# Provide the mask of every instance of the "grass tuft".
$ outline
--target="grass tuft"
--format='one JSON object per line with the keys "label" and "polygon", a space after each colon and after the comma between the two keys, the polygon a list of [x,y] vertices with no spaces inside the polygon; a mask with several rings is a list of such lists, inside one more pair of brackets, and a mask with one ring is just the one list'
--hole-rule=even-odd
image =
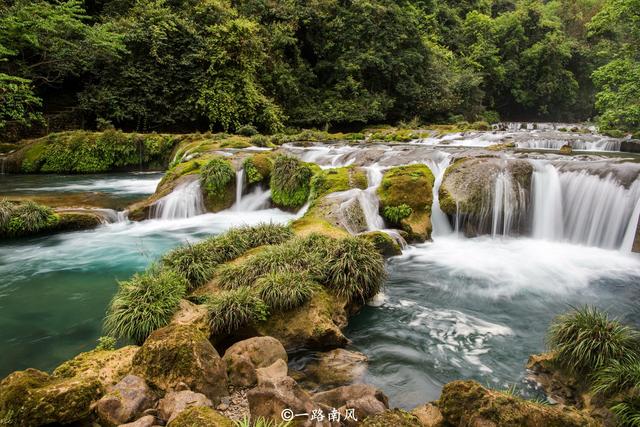
{"label": "grass tuft", "polygon": [[283,155],[279,155],[275,159],[271,176],[270,185],[272,192],[272,200],[278,206],[283,208],[296,209],[302,207],[307,201],[310,191],[309,185],[312,175],[311,169],[301,161],[294,157]]}
{"label": "grass tuft", "polygon": [[244,287],[236,289],[222,292],[208,298],[206,304],[209,310],[209,320],[212,334],[229,334],[253,322],[266,320],[268,316],[268,309],[266,303],[253,294],[249,288]]}
{"label": "grass tuft", "polygon": [[638,360],[628,363],[624,363],[614,360],[607,366],[595,372],[592,377],[592,385],[591,390],[596,393],[610,396],[631,388],[636,387],[640,390],[640,361]]}
{"label": "grass tuft", "polygon": [[303,272],[289,271],[272,272],[261,278],[255,283],[260,297],[267,305],[272,312],[277,311],[287,311],[298,307],[309,301],[313,293],[314,288],[319,285],[312,280],[307,273]]}
{"label": "grass tuft", "polygon": [[220,197],[224,195],[228,185],[235,181],[235,170],[229,162],[219,157],[211,159],[202,169],[200,178],[202,187],[207,194],[214,196]]}

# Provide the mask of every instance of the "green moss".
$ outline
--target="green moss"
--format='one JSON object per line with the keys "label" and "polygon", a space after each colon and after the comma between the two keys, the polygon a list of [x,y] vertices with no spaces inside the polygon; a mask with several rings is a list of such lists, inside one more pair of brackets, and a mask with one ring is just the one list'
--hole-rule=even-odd
{"label": "green moss", "polygon": [[413,212],[412,208],[406,204],[402,204],[398,206],[387,206],[383,208],[383,217],[388,223],[398,225],[404,219],[410,216]]}
{"label": "green moss", "polygon": [[272,200],[276,206],[286,209],[297,209],[303,206],[307,201],[310,191],[310,187],[309,183],[312,176],[312,172],[309,166],[291,156],[280,155],[275,158],[270,184],[272,195]]}
{"label": "green moss", "polygon": [[358,188],[363,189],[367,187],[367,180],[366,175],[363,170],[353,167],[342,167],[342,168],[319,170],[314,175],[311,181],[311,198],[315,200],[321,197],[335,192],[344,191],[354,188]]}
{"label": "green moss", "polygon": [[5,200],[0,200],[0,237],[17,237],[35,235],[56,229],[60,223],[60,216],[49,207],[37,204],[31,201],[23,202],[12,202]]}
{"label": "green moss", "polygon": [[399,427],[421,427],[422,424],[417,417],[401,409],[394,409],[375,415],[366,418],[361,425],[364,427],[386,427],[390,426]]}
{"label": "green moss", "polygon": [[213,409],[208,407],[190,407],[181,412],[169,423],[168,427],[235,427],[236,425],[233,421],[225,417]]}
{"label": "green moss", "polygon": [[390,236],[386,233],[381,231],[375,231],[362,234],[360,236],[370,241],[375,247],[380,254],[386,257],[398,255],[402,253],[401,249],[397,242]]}
{"label": "green moss", "polygon": [[262,182],[270,178],[273,167],[273,155],[270,153],[260,153],[248,158],[244,161],[243,166],[249,182],[251,184]]}
{"label": "green moss", "polygon": [[213,157],[201,170],[200,180],[203,191],[206,196],[206,204],[210,211],[216,212],[227,208],[231,206],[235,199],[235,179],[236,173],[230,162],[220,157]]}

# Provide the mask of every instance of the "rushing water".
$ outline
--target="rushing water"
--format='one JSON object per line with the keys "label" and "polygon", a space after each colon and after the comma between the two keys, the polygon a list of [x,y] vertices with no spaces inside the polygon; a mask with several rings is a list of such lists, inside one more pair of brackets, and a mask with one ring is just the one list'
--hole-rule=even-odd
{"label": "rushing water", "polygon": [[215,214],[198,215],[179,219],[157,219],[140,222],[126,221],[102,226],[94,230],[61,234],[24,240],[0,243],[0,313],[0,378],[13,370],[31,367],[48,370],[81,352],[93,348],[101,332],[101,325],[105,309],[117,287],[117,280],[127,279],[135,272],[143,270],[152,262],[169,249],[187,241],[194,241],[211,234],[217,234],[231,227],[268,221],[287,222],[296,216],[276,209],[261,209],[250,211],[226,211]]}

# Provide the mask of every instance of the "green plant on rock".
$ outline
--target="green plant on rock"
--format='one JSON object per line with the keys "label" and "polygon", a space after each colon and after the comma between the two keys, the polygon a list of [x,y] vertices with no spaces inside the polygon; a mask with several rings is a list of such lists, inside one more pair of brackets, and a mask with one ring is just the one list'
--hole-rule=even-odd
{"label": "green plant on rock", "polygon": [[318,285],[311,279],[307,273],[294,271],[283,271],[279,272],[271,272],[257,280],[256,285],[260,297],[267,305],[272,312],[279,311],[287,311],[301,306],[311,298],[314,287]]}
{"label": "green plant on rock", "polygon": [[640,347],[640,336],[637,331],[612,319],[605,313],[600,311],[594,307],[587,306],[575,309],[571,312],[557,317],[549,328],[548,339],[549,346],[555,354],[555,359],[558,364],[573,374],[588,375],[616,361],[624,363],[637,358]]}
{"label": "green plant on rock", "polygon": [[210,251],[208,245],[198,244],[188,244],[173,250],[164,256],[161,261],[163,265],[179,273],[186,279],[189,284],[188,290],[190,291],[199,287],[211,279],[214,270],[219,261],[216,257],[216,253]]}
{"label": "green plant on rock", "polygon": [[206,303],[209,311],[209,319],[212,335],[219,335],[232,333],[242,327],[254,322],[265,321],[268,317],[268,308],[264,301],[252,293],[250,289],[246,287],[236,289],[222,292],[210,297]]}
{"label": "green plant on rock", "polygon": [[18,236],[34,234],[50,229],[56,226],[59,221],[59,217],[51,208],[29,201],[22,203],[15,203],[4,201],[0,204],[0,234],[4,234],[10,236]]}
{"label": "green plant on rock", "polygon": [[105,318],[104,327],[107,334],[119,339],[128,339],[133,341],[137,344],[142,344],[152,331],[167,325],[179,306],[181,300],[185,294],[188,284],[182,275],[167,268],[153,267],[143,273],[136,274],[129,280],[120,282],[118,291],[111,301]]}
{"label": "green plant on rock", "polygon": [[272,199],[275,204],[283,208],[294,209],[302,207],[308,200],[310,189],[309,184],[312,176],[312,172],[310,168],[302,162],[294,157],[283,155],[278,155],[274,162],[270,183],[272,194]]}
{"label": "green plant on rock", "polygon": [[14,210],[14,203],[11,202],[3,198],[0,202],[0,233],[6,230]]}
{"label": "green plant on rock", "polygon": [[219,157],[211,159],[202,169],[200,179],[202,187],[207,194],[218,197],[223,196],[229,184],[235,181],[235,171],[229,162]]}
{"label": "green plant on rock", "polygon": [[108,350],[106,351],[115,350],[117,341],[116,338],[109,336],[102,336],[98,339],[98,343],[94,350],[98,351],[101,351]]}
{"label": "green plant on rock", "polygon": [[254,163],[252,158],[248,158],[243,162],[243,167],[248,180],[249,184],[252,184],[263,181],[264,177],[259,171],[256,167]]}
{"label": "green plant on rock", "polygon": [[268,147],[269,145],[269,139],[267,136],[261,135],[255,135],[251,137],[250,142],[253,145],[259,147]]}
{"label": "green plant on rock", "polygon": [[357,237],[350,237],[339,240],[336,244],[330,260],[325,268],[322,283],[338,295],[350,301],[364,302],[374,296],[381,290],[386,276],[384,260],[370,241]]}
{"label": "green plant on rock", "polygon": [[404,219],[410,216],[413,212],[412,208],[406,204],[404,204],[397,206],[386,206],[383,210],[383,216],[385,220],[392,224],[398,225]]}
{"label": "green plant on rock", "polygon": [[634,397],[630,397],[614,405],[610,409],[615,415],[620,425],[626,427],[640,427],[640,398],[637,393]]}
{"label": "green plant on rock", "polygon": [[607,395],[613,395],[635,387],[640,391],[640,360],[635,360],[626,362],[622,362],[615,360],[608,365],[597,371],[591,376],[592,383],[591,390],[596,393]]}

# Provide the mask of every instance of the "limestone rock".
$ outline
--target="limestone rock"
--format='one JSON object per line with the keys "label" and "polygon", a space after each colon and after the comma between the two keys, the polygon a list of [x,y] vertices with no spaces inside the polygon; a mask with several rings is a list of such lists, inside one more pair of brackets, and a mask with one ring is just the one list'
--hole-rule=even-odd
{"label": "limestone rock", "polygon": [[54,370],[53,376],[57,378],[69,378],[77,376],[82,377],[89,377],[97,379],[106,389],[120,381],[131,370],[133,357],[140,347],[131,345],[115,350],[95,350],[79,354],[78,356],[62,364]]}
{"label": "limestone rock", "polygon": [[167,393],[158,403],[158,410],[161,418],[169,423],[179,415],[180,413],[188,408],[195,407],[213,407],[213,403],[204,395],[200,393],[195,393],[188,390]]}
{"label": "limestone rock", "polygon": [[542,426],[555,427],[592,427],[601,426],[601,423],[580,411],[564,406],[551,406],[538,404],[485,388],[473,381],[455,381],[445,385],[438,403],[440,409],[446,425],[453,425],[463,427],[504,427],[511,426],[534,427]]}
{"label": "limestone rock", "polygon": [[168,427],[235,427],[233,421],[217,412],[216,410],[205,406],[200,406],[196,407],[191,407],[181,412],[169,423]]}
{"label": "limestone rock", "polygon": [[286,350],[278,340],[272,337],[266,336],[262,337],[256,337],[241,341],[234,344],[225,352],[223,359],[227,367],[227,371],[230,383],[236,386],[248,387],[256,384],[257,380],[256,369],[268,367],[278,360],[288,361]]}
{"label": "limestone rock", "polygon": [[572,146],[569,144],[565,144],[560,148],[559,153],[565,155],[571,155],[573,151]]}
{"label": "limestone rock", "polygon": [[351,384],[362,378],[367,368],[368,359],[364,354],[339,348],[326,352],[317,354],[317,358],[309,363],[304,370],[305,380],[311,383],[320,386],[331,386],[336,387]]}
{"label": "limestone rock", "polygon": [[380,231],[374,231],[361,234],[361,236],[371,241],[374,245],[380,254],[386,257],[390,257],[402,254],[402,250],[399,244],[388,234],[384,232]]}
{"label": "limestone rock", "polygon": [[328,409],[335,408],[342,414],[346,413],[346,409],[354,409],[357,420],[361,421],[370,416],[384,412],[389,408],[387,397],[379,390],[371,385],[361,384],[339,387],[328,391],[317,393],[311,397],[314,403]]}
{"label": "limestone rock", "polygon": [[442,415],[439,409],[435,405],[431,404],[427,404],[420,406],[410,412],[416,417],[417,417],[423,427],[442,427],[444,420]]}
{"label": "limestone rock", "polygon": [[226,366],[204,333],[187,325],[170,325],[153,332],[136,354],[133,360],[133,373],[142,377],[149,383],[164,391],[172,391],[179,383],[183,382],[192,390],[203,394],[216,403],[220,401],[221,397],[227,395],[227,381]]}
{"label": "limestone rock", "polygon": [[345,308],[346,304],[324,290],[316,292],[311,300],[299,308],[283,313],[275,313],[266,321],[256,325],[257,332],[262,335],[274,337],[282,343],[287,350],[302,347],[310,349],[322,349],[342,347],[348,344],[349,340],[343,335],[341,329],[347,325],[347,313]]}
{"label": "limestone rock", "polygon": [[252,418],[262,417],[279,422],[283,421],[281,415],[283,410],[289,409],[295,413],[311,413],[316,407],[312,401],[311,396],[307,393],[290,377],[279,377],[264,382],[259,386],[252,389],[247,393],[250,413]]}
{"label": "limestone rock", "polygon": [[208,311],[204,305],[198,305],[184,299],[180,303],[179,309],[174,315],[171,322],[172,324],[181,325],[188,325],[205,333],[209,333],[210,329],[209,322],[208,324],[209,316]]}
{"label": "limestone rock", "polygon": [[96,411],[103,424],[108,425],[119,425],[134,420],[153,404],[154,397],[146,383],[142,378],[132,375],[128,375],[110,389],[108,393],[99,400],[96,405]]}
{"label": "limestone rock", "polygon": [[266,383],[269,381],[284,377],[286,377],[288,373],[288,367],[286,362],[283,359],[279,359],[271,365],[267,367],[261,368],[256,369],[257,382],[259,386]]}
{"label": "limestone rock", "polygon": [[10,426],[37,426],[53,423],[67,424],[85,419],[89,416],[92,403],[100,397],[104,391],[101,383],[94,377],[76,377],[59,379],[35,369],[14,372],[0,382],[0,420]]}
{"label": "limestone rock", "polygon": [[423,427],[426,425],[421,424],[421,420],[413,414],[412,414],[400,409],[395,409],[383,412],[379,414],[367,417],[360,425],[363,427],[386,427],[390,426],[397,427]]}

